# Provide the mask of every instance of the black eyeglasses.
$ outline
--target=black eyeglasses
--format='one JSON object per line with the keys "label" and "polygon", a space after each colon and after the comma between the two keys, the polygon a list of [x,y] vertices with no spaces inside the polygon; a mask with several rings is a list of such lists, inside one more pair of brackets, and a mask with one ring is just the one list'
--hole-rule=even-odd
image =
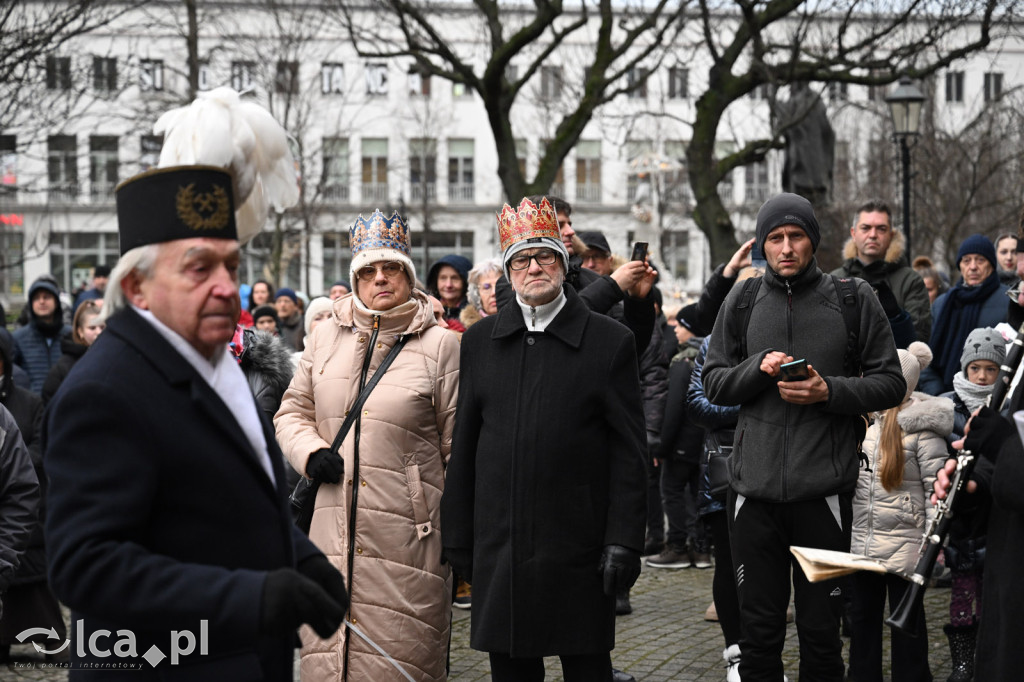
{"label": "black eyeglasses", "polygon": [[373,281],[376,277],[378,270],[384,274],[389,280],[397,277],[405,271],[404,266],[398,262],[391,261],[382,263],[378,266],[374,265],[368,265],[361,268],[357,271],[357,275],[360,280],[366,282]]}
{"label": "black eyeglasses", "polygon": [[528,268],[531,260],[536,260],[537,264],[542,267],[552,265],[557,259],[557,255],[554,251],[547,249],[543,249],[531,255],[517,255],[512,257],[509,261],[509,269],[516,271],[520,271]]}

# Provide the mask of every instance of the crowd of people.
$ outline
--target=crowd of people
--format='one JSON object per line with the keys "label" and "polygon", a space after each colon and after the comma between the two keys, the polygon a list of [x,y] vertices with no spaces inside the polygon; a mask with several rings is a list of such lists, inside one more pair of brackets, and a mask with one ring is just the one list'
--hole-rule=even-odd
{"label": "crowd of people", "polygon": [[[612,665],[616,616],[631,613],[630,590],[641,570],[714,570],[707,619],[720,622],[728,681],[786,680],[782,657],[788,621],[796,621],[801,679],[869,681],[931,682],[924,610],[917,612],[917,638],[893,628],[890,663],[882,660],[884,619],[906,593],[935,499],[944,497],[962,441],[983,459],[934,579],[952,587],[946,632],[955,681],[1006,679],[1019,663],[1019,594],[1004,573],[1020,553],[1021,445],[1010,407],[986,406],[1024,311],[1016,235],[972,235],[960,243],[953,282],[928,258],[911,259],[883,201],[865,202],[854,214],[839,269],[822,273],[816,258],[822,229],[808,200],[779,194],[760,207],[754,236],[714,271],[697,299],[665,303],[653,258],[623,259],[600,231],[574,229],[571,205],[556,196],[531,196],[497,214],[500,255],[475,263],[456,253],[439,258],[419,280],[405,219],[378,211],[351,224],[349,276],[315,298],[262,279],[238,286],[239,244],[231,217],[211,213],[200,236],[177,208],[176,188],[187,182],[212,194],[232,192],[229,173],[184,165],[131,179],[117,190],[123,251],[114,269],[96,266],[90,284],[71,298],[47,275],[33,282],[16,330],[0,329],[0,658],[28,628],[44,647],[50,632],[89,644],[46,655],[72,662],[75,679],[104,679],[104,652],[92,648],[102,633],[131,630],[139,652],[164,644],[169,632],[208,632],[201,654],[193,646],[170,662],[193,679],[291,679],[294,632],[299,629],[303,680],[446,679],[452,607],[472,610],[471,646],[489,655],[493,680],[543,680],[545,657],[559,656],[566,681],[632,680]],[[789,552],[792,545],[872,556],[889,571],[811,582]],[[293,522],[301,505],[311,518],[305,532]],[[69,634],[59,604],[73,611]],[[843,660],[843,633],[849,637],[849,667]]]}

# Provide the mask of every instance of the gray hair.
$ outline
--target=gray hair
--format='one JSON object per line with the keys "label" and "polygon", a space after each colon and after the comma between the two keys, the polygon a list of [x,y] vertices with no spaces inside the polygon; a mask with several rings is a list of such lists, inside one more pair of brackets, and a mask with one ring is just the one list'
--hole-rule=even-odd
{"label": "gray hair", "polygon": [[478,311],[482,310],[482,301],[480,296],[478,284],[481,277],[491,273],[497,273],[499,277],[503,274],[502,262],[500,257],[493,257],[482,262],[468,272],[468,283],[467,296],[470,302]]}
{"label": "gray hair", "polygon": [[129,305],[124,295],[121,284],[124,279],[135,270],[143,279],[149,279],[154,273],[157,258],[160,252],[161,244],[148,244],[130,250],[123,255],[111,272],[109,282],[105,293],[101,316],[104,321],[121,309]]}

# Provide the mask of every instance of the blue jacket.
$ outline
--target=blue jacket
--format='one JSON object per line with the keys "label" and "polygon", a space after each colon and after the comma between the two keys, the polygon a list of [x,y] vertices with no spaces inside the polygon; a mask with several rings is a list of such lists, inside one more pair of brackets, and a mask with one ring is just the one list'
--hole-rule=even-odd
{"label": "blue jacket", "polygon": [[43,332],[43,328],[31,307],[32,296],[41,289],[50,292],[56,298],[55,320],[60,320],[63,315],[58,288],[48,281],[39,279],[29,288],[28,301],[30,320],[28,324],[12,333],[15,342],[14,363],[22,367],[28,373],[30,382],[29,388],[33,393],[40,394],[44,383],[51,368],[60,358],[62,354],[60,339],[65,335],[71,333],[71,328],[67,325],[52,330],[52,336]]}

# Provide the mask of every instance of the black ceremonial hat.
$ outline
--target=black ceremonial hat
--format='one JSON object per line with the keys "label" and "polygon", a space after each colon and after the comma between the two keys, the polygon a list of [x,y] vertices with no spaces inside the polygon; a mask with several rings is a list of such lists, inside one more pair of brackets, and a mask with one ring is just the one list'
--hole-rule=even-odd
{"label": "black ceremonial hat", "polygon": [[121,256],[136,247],[181,239],[201,237],[237,240],[237,234],[231,174],[225,169],[212,166],[191,165],[153,169],[128,179],[119,185],[115,191]]}

